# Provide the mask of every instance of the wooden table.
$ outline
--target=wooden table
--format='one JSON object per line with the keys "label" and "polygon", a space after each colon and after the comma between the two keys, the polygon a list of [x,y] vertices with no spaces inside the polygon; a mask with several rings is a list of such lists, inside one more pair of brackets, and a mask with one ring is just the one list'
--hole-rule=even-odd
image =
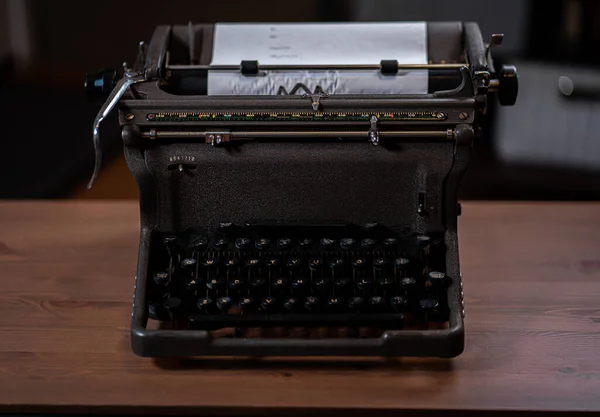
{"label": "wooden table", "polygon": [[446,410],[455,415],[483,415],[503,410],[524,411],[600,411],[600,204],[522,204],[464,203],[460,225],[461,254],[467,304],[467,346],[464,354],[455,360],[384,359],[205,359],[181,361],[144,359],[134,356],[129,347],[128,329],[137,251],[138,223],[137,204],[132,202],[5,202],[0,204],[0,412],[194,413],[306,415],[307,411],[329,414],[335,409],[346,415],[385,413],[406,410]]}

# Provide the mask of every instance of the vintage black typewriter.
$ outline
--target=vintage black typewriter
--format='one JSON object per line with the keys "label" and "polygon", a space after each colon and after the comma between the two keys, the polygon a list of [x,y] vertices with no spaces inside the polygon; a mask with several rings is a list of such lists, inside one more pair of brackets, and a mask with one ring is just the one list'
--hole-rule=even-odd
{"label": "vintage black typewriter", "polygon": [[490,48],[501,43],[502,35],[495,35],[485,44],[477,23],[410,23],[396,24],[225,25],[219,24],[159,26],[148,44],[140,43],[138,59],[131,68],[125,64],[122,72],[106,70],[86,76],[86,90],[93,95],[108,97],[93,126],[97,158],[93,181],[100,166],[99,123],[117,106],[127,162],[139,188],[141,231],[131,330],[132,351],[141,356],[252,355],[265,356],[293,355],[456,356],[464,349],[464,303],[457,242],[458,187],[492,92],[504,106],[515,104],[518,87],[515,67],[494,68]]}

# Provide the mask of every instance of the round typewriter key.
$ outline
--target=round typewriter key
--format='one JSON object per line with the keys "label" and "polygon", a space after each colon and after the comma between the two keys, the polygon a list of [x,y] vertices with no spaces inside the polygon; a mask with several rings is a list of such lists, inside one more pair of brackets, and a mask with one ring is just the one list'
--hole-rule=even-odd
{"label": "round typewriter key", "polygon": [[390,303],[391,306],[393,310],[397,312],[401,312],[405,309],[407,302],[406,298],[401,296],[396,296],[391,298]]}
{"label": "round typewriter key", "polygon": [[254,300],[250,297],[244,297],[240,299],[238,304],[242,310],[243,311],[247,311],[252,308],[254,304]]}
{"label": "round typewriter key", "polygon": [[313,246],[314,241],[312,239],[306,238],[305,239],[301,239],[298,243],[300,247],[302,250],[306,250]]}
{"label": "round typewriter key", "polygon": [[182,300],[179,298],[175,297],[171,297],[163,301],[162,306],[168,311],[172,313],[177,311],[181,308],[182,304]]}
{"label": "round typewriter key", "polygon": [[323,277],[319,277],[321,278],[317,278],[314,282],[315,287],[321,292],[328,291],[330,283],[330,282],[329,278]]}
{"label": "round typewriter key", "polygon": [[322,260],[318,258],[313,258],[309,260],[309,268],[312,270],[316,270],[322,266]]}
{"label": "round typewriter key", "polygon": [[381,270],[382,269],[386,266],[388,265],[388,260],[385,258],[376,258],[373,262],[373,266],[377,269]]}
{"label": "round typewriter key", "polygon": [[222,278],[216,277],[212,277],[214,278],[209,279],[206,284],[206,287],[211,290],[217,290],[221,289],[224,285],[224,281]]}
{"label": "round typewriter key", "polygon": [[226,313],[228,311],[232,304],[232,302],[231,298],[227,297],[222,297],[218,299],[216,303],[217,307],[222,313]]}
{"label": "round typewriter key", "polygon": [[153,278],[155,283],[160,286],[164,286],[168,284],[170,276],[167,272],[156,272]]}
{"label": "round typewriter key", "polygon": [[376,244],[376,240],[375,240],[371,238],[366,238],[361,240],[361,245],[363,249],[365,249],[369,250],[374,248]]}
{"label": "round typewriter key", "polygon": [[251,269],[257,268],[260,264],[260,259],[255,258],[252,258],[247,260],[246,259],[245,266]]}
{"label": "round typewriter key", "polygon": [[408,290],[411,289],[415,288],[417,284],[417,282],[414,278],[410,277],[405,277],[407,278],[402,278],[400,281],[400,286],[403,288]]}
{"label": "round typewriter key", "polygon": [[299,304],[298,300],[294,297],[289,297],[284,301],[283,305],[285,309],[291,312],[293,312],[298,310]]}
{"label": "round typewriter key", "polygon": [[406,258],[396,258],[395,261],[395,265],[397,269],[401,271],[405,271],[408,267],[410,262],[410,260]]}
{"label": "round typewriter key", "polygon": [[247,238],[239,238],[237,239],[236,239],[234,244],[235,244],[236,249],[241,250],[246,250],[250,248],[251,244],[251,240]]}
{"label": "round typewriter key", "polygon": [[314,311],[318,307],[319,301],[318,297],[313,296],[309,296],[305,298],[304,303],[304,307],[309,311]]}
{"label": "round typewriter key", "polygon": [[232,290],[236,290],[236,291],[244,288],[245,284],[246,283],[242,280],[238,278],[234,278],[229,281],[229,286]]}
{"label": "round typewriter key", "polygon": [[364,228],[368,231],[371,231],[377,228],[378,228],[379,224],[376,222],[369,222],[364,224]]}
{"label": "round typewriter key", "polygon": [[355,239],[349,238],[344,238],[340,240],[340,247],[344,250],[348,250],[352,249],[356,242]]}
{"label": "round typewriter key", "polygon": [[185,286],[186,290],[190,291],[194,291],[199,289],[201,285],[201,281],[195,278],[187,278],[185,282]]}
{"label": "round typewriter key", "polygon": [[265,297],[261,300],[261,309],[267,312],[271,311],[275,308],[276,304],[276,300],[274,297],[269,296]]}
{"label": "round typewriter key", "polygon": [[297,291],[301,291],[306,288],[307,284],[307,281],[303,278],[296,278],[291,281],[291,284],[292,288],[295,292]]}
{"label": "round typewriter key", "polygon": [[277,278],[273,280],[272,285],[273,289],[278,292],[284,291],[287,286],[287,280],[284,278]]}
{"label": "round typewriter key", "polygon": [[395,281],[393,278],[387,277],[383,277],[378,279],[377,280],[377,287],[382,290],[384,291],[393,288]]}
{"label": "round typewriter key", "polygon": [[327,307],[330,311],[334,312],[339,311],[342,305],[342,300],[338,297],[329,297],[327,301]]}
{"label": "round typewriter key", "polygon": [[289,238],[279,238],[276,243],[278,249],[281,250],[289,250],[292,244],[292,240]]}
{"label": "round typewriter key", "polygon": [[249,280],[249,286],[254,289],[258,289],[262,288],[266,285],[267,281],[265,278],[259,277],[255,277]]}
{"label": "round typewriter key", "polygon": [[258,250],[263,250],[267,249],[270,245],[270,239],[266,238],[255,239],[255,248]]}
{"label": "round typewriter key", "polygon": [[419,303],[420,307],[424,310],[432,310],[438,307],[439,304],[438,301],[432,298],[424,298],[426,299],[421,299]]}
{"label": "round typewriter key", "polygon": [[361,297],[351,297],[348,301],[348,306],[352,311],[357,312],[361,311],[364,307],[364,299]]}
{"label": "round typewriter key", "polygon": [[203,297],[205,298],[200,298],[197,302],[197,306],[200,311],[203,312],[208,312],[211,308],[213,303],[212,299],[211,299],[207,297]]}
{"label": "round typewriter key", "polygon": [[320,244],[323,250],[329,250],[333,249],[334,243],[335,245],[335,240],[328,238],[323,238],[320,240]]}
{"label": "round typewriter key", "polygon": [[383,297],[379,296],[374,296],[369,299],[369,309],[376,312],[380,312],[384,310],[385,308],[385,301]]}
{"label": "round typewriter key", "polygon": [[184,270],[192,272],[196,270],[197,261],[193,258],[186,258],[181,261],[181,266]]}
{"label": "round typewriter key", "polygon": [[268,258],[265,263],[265,266],[270,269],[273,269],[279,266],[280,264],[280,262],[278,258],[272,257],[274,258]]}
{"label": "round typewriter key", "polygon": [[239,264],[239,260],[235,258],[233,258],[231,259],[225,260],[223,264],[228,269],[232,269],[238,266]]}
{"label": "round typewriter key", "polygon": [[335,258],[330,261],[330,267],[335,270],[340,270],[344,265],[344,260],[340,258]]}
{"label": "round typewriter key", "polygon": [[300,268],[301,264],[301,260],[298,258],[289,258],[286,263],[286,267],[291,270],[295,270]]}
{"label": "round typewriter key", "polygon": [[357,258],[352,261],[352,267],[356,269],[360,269],[365,267],[366,263],[366,260],[362,258]]}
{"label": "round typewriter key", "polygon": [[397,239],[395,238],[391,238],[385,238],[382,243],[383,243],[384,247],[385,247],[388,249],[393,248],[397,243]]}
{"label": "round typewriter key", "polygon": [[200,251],[204,251],[208,247],[208,243],[209,243],[207,238],[197,238],[199,239],[195,239],[192,243],[192,246],[195,250]]}
{"label": "round typewriter key", "polygon": [[446,281],[446,277],[445,273],[436,271],[430,271],[428,275],[428,279],[432,286],[435,287],[443,287]]}
{"label": "round typewriter key", "polygon": [[216,259],[212,258],[204,258],[201,263],[204,268],[209,269],[216,267]]}
{"label": "round typewriter key", "polygon": [[352,280],[349,278],[339,278],[334,281],[334,286],[339,289],[342,290],[348,289],[350,288],[352,284]]}
{"label": "round typewriter key", "polygon": [[228,240],[224,238],[219,238],[213,242],[213,246],[215,249],[220,251],[225,249],[226,248],[228,244]]}
{"label": "round typewriter key", "polygon": [[360,279],[359,279],[357,283],[357,288],[361,291],[365,292],[370,291],[373,287],[373,281],[371,278],[365,277]]}

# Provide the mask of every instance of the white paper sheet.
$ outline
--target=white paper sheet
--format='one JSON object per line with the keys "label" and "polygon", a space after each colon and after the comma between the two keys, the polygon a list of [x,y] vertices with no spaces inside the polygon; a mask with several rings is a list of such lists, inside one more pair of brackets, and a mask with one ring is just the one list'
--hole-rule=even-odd
{"label": "white paper sheet", "polygon": [[[239,65],[242,60],[255,60],[264,65],[348,65],[371,64],[378,65],[381,60],[397,60],[401,64],[427,64],[427,44],[426,23],[422,22],[405,23],[339,23],[317,24],[215,24],[212,65]],[[309,91],[314,92],[318,87],[328,94],[421,94],[427,92],[428,84],[427,71],[401,71],[395,76],[384,76],[377,70],[299,71],[267,71],[257,76],[244,76],[238,71],[209,70],[208,83],[208,94],[273,95],[286,91],[301,94]]]}

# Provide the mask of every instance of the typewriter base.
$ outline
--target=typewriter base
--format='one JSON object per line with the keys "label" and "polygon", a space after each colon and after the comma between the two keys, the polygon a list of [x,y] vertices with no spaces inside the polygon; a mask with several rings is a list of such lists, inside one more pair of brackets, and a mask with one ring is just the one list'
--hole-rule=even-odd
{"label": "typewriter base", "polygon": [[445,235],[447,271],[454,279],[448,289],[449,328],[438,330],[385,330],[380,337],[364,339],[360,338],[324,338],[320,339],[278,338],[214,338],[208,330],[151,330],[147,328],[148,316],[146,295],[150,247],[151,230],[142,230],[141,237],[138,269],[135,284],[131,332],[131,341],[133,352],[142,357],[241,356],[369,356],[392,357],[409,356],[450,358],[460,355],[464,348],[462,284],[458,263],[458,253],[456,231],[447,231]]}

